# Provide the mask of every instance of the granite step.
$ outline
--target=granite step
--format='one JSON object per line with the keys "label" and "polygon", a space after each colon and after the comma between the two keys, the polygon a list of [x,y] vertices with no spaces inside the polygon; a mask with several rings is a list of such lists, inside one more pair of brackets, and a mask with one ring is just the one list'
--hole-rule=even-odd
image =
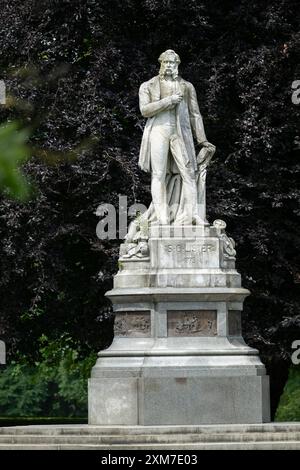
{"label": "granite step", "polygon": [[205,443],[195,443],[159,444],[151,445],[147,444],[133,445],[111,445],[109,446],[101,444],[92,445],[90,444],[80,444],[76,445],[70,444],[5,444],[0,444],[0,450],[65,450],[107,450],[111,451],[116,450],[128,450],[132,451],[137,450],[174,450],[188,451],[197,450],[300,450],[300,441],[281,441],[273,442],[263,441],[261,442],[227,442]]}
{"label": "granite step", "polygon": [[222,442],[286,442],[291,441],[300,443],[300,432],[278,432],[274,433],[217,433],[213,434],[209,433],[199,434],[170,434],[158,435],[154,434],[136,435],[84,435],[80,436],[72,435],[38,435],[22,434],[24,435],[2,434],[0,437],[0,444],[51,444],[96,445],[106,446],[115,445],[127,445],[176,444],[180,443],[185,444],[209,443]]}
{"label": "granite step", "polygon": [[286,449],[300,450],[300,423],[268,423],[264,424],[211,425],[191,426],[99,426],[77,425],[45,425],[6,427],[0,427],[0,450],[7,450],[12,449],[19,450],[40,449],[55,450],[60,449],[105,450],[179,450],[254,449],[258,450],[273,449],[281,450]]}
{"label": "granite step", "polygon": [[279,422],[277,423],[245,424],[196,425],[161,425],[157,426],[127,425],[115,425],[107,426],[80,424],[76,425],[72,424],[68,425],[38,425],[12,426],[0,427],[0,435],[5,434],[21,435],[25,434],[36,435],[62,435],[66,434],[71,435],[119,435],[117,434],[126,435],[153,434],[157,435],[170,434],[203,434],[207,433],[211,434],[218,433],[259,433],[296,432],[300,432],[300,422]]}

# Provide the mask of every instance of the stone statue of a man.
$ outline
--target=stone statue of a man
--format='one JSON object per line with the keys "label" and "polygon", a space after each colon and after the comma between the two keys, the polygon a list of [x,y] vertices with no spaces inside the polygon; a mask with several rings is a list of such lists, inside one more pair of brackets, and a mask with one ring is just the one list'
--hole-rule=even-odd
{"label": "stone statue of a man", "polygon": [[[152,179],[151,188],[153,207],[148,214],[148,219],[155,218],[159,224],[170,224],[170,216],[174,224],[203,224],[203,215],[199,209],[199,189],[197,190],[199,175],[198,164],[202,164],[210,160],[215,150],[214,146],[207,141],[194,87],[191,83],[181,78],[178,74],[179,56],[172,50],[167,50],[160,55],[159,60],[161,65],[159,75],[142,84],[139,91],[140,110],[143,116],[148,118],[143,135],[139,159],[139,165],[145,172],[151,172]],[[201,162],[197,159],[192,135],[202,147]],[[176,206],[172,214],[169,213],[172,205]]]}

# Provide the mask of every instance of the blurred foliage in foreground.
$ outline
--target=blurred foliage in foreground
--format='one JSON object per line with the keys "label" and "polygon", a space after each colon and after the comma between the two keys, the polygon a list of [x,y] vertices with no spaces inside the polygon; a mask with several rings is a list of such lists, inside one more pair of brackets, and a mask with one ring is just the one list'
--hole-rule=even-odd
{"label": "blurred foliage in foreground", "polygon": [[275,421],[300,421],[300,366],[296,367],[292,367],[290,370],[288,380],[286,384],[277,409],[275,417]]}
{"label": "blurred foliage in foreground", "polygon": [[0,125],[0,190],[6,192],[9,196],[23,200],[28,198],[29,194],[29,186],[20,169],[20,165],[29,157],[29,148],[25,145],[30,133],[25,129],[19,129],[17,122],[11,122]]}

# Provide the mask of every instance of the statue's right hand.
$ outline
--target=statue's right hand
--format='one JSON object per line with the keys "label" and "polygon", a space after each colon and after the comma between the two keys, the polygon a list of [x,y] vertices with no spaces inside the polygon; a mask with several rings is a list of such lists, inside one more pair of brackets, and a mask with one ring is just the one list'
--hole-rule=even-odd
{"label": "statue's right hand", "polygon": [[178,104],[182,101],[183,97],[183,94],[179,92],[176,93],[171,96],[172,105],[173,104]]}

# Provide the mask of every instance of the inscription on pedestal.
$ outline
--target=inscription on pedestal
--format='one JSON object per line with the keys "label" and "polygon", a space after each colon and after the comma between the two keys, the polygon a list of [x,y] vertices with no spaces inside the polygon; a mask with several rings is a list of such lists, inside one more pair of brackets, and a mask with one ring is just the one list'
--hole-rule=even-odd
{"label": "inscription on pedestal", "polygon": [[185,268],[189,267],[200,268],[219,267],[219,248],[218,241],[214,238],[204,238],[201,240],[187,240],[177,239],[161,240],[157,241],[157,247],[153,253],[153,257],[157,254],[157,258],[152,260],[154,265],[158,263],[159,267],[172,268],[176,267]]}
{"label": "inscription on pedestal", "polygon": [[179,311],[168,311],[167,316],[168,336],[213,336],[217,335],[217,312],[208,310],[183,311]]}
{"label": "inscription on pedestal", "polygon": [[133,312],[121,312],[117,313],[115,319],[114,330],[115,336],[120,337],[151,337],[151,327],[150,312],[142,311],[135,311]]}
{"label": "inscription on pedestal", "polygon": [[216,247],[214,244],[206,243],[202,244],[190,243],[179,243],[175,245],[169,244],[165,244],[164,247],[166,251],[170,253],[174,252],[178,253],[182,253],[186,255],[208,252],[216,251]]}

